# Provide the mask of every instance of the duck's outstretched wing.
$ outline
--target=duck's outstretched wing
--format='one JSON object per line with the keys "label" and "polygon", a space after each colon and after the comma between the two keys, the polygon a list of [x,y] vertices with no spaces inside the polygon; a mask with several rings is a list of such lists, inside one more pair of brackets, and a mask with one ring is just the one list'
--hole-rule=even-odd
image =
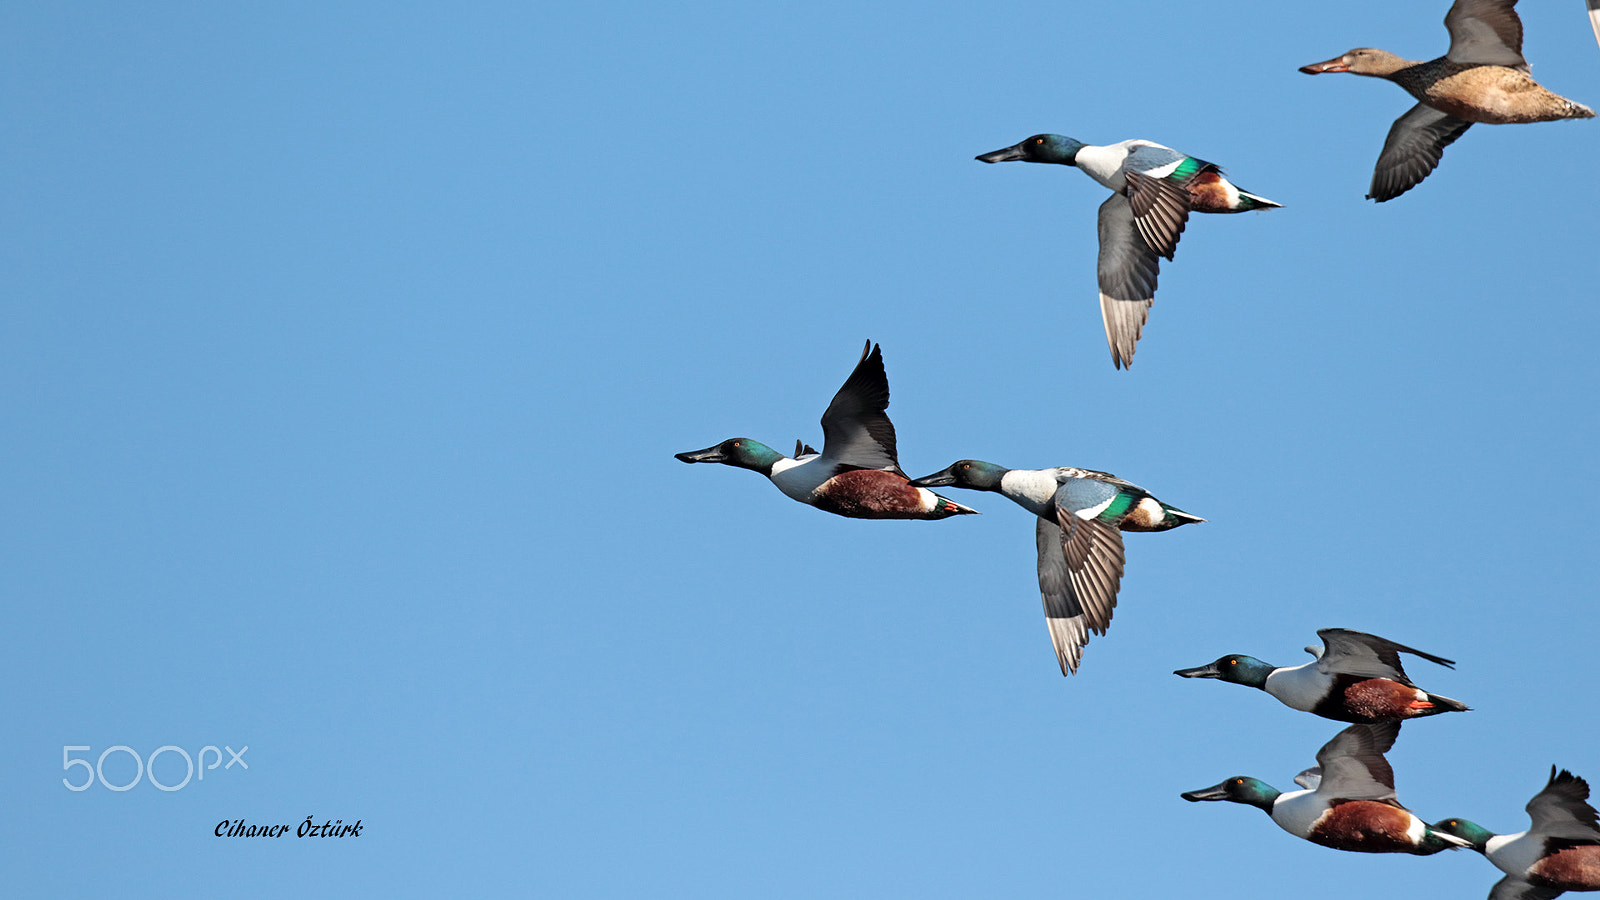
{"label": "duck's outstretched wing", "polygon": [[1186,184],[1167,178],[1155,177],[1128,170],[1125,174],[1127,185],[1127,194],[1136,229],[1140,236],[1153,251],[1169,260],[1173,258],[1178,240],[1185,228],[1190,209],[1190,196]]}
{"label": "duck's outstretched wing", "polygon": [[858,364],[836,394],[821,418],[824,439],[823,456],[836,463],[867,469],[884,469],[903,475],[897,463],[896,433],[886,411],[889,401],[889,390],[880,348],[869,340]]}
{"label": "duck's outstretched wing", "polygon": [[1392,746],[1400,730],[1399,722],[1387,722],[1376,724],[1357,724],[1343,730],[1318,751],[1316,759],[1322,774],[1315,792],[1333,799],[1396,801],[1393,771],[1383,754]]}
{"label": "duck's outstretched wing", "polygon": [[1494,885],[1487,900],[1553,900],[1564,892],[1559,889],[1535,886],[1521,876],[1507,875]]}
{"label": "duck's outstretched wing", "polygon": [[1587,0],[1588,16],[1598,44],[1600,44],[1600,0]]}
{"label": "duck's outstretched wing", "polygon": [[1156,290],[1160,256],[1139,233],[1129,199],[1121,194],[1113,194],[1099,207],[1098,222],[1099,250],[1097,275],[1101,308],[1106,335],[1115,365],[1119,369],[1130,365]]}
{"label": "duck's outstretched wing", "polygon": [[1478,65],[1499,65],[1527,70],[1528,66],[1522,54],[1523,26],[1514,8],[1516,0],[1456,0],[1445,16],[1444,23],[1451,36],[1451,45],[1445,57],[1453,62]]}
{"label": "duck's outstretched wing", "polygon": [[1549,782],[1525,807],[1532,821],[1531,834],[1600,844],[1600,824],[1597,824],[1596,810],[1587,802],[1589,787],[1585,780],[1564,769],[1558,772],[1553,765]]}
{"label": "duck's outstretched wing", "polygon": [[1317,669],[1327,674],[1347,674],[1365,678],[1386,678],[1410,686],[1414,686],[1405,673],[1398,654],[1409,653],[1438,664],[1453,668],[1455,662],[1377,636],[1342,628],[1325,628],[1316,632],[1327,648],[1318,657]]}
{"label": "duck's outstretched wing", "polygon": [[1470,127],[1471,123],[1451,116],[1419,102],[1392,125],[1377,163],[1367,197],[1378,202],[1384,202],[1399,196],[1414,187],[1427,177],[1439,165],[1444,148],[1456,140]]}
{"label": "duck's outstretched wing", "polygon": [[[1036,539],[1038,556],[1038,581],[1048,629],[1063,675],[1074,674],[1081,662],[1082,648],[1090,640],[1091,612],[1080,599],[1079,591],[1068,566],[1063,549],[1064,535],[1057,523],[1037,517]],[[1104,633],[1104,625],[1094,630]],[[1104,618],[1110,619],[1108,609]]]}
{"label": "duck's outstretched wing", "polygon": [[[1117,488],[1091,479],[1068,478],[1056,492],[1053,522],[1041,516],[1037,530],[1040,584],[1053,639],[1065,674],[1076,668],[1076,657],[1089,632],[1104,634],[1111,622],[1124,569],[1124,548],[1120,531],[1115,526],[1077,515],[1114,497]],[[1067,655],[1063,653],[1063,643],[1077,642]]]}

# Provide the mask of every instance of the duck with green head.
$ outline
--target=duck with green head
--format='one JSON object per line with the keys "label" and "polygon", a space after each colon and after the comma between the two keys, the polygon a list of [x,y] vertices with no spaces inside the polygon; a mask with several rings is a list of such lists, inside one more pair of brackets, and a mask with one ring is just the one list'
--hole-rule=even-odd
{"label": "duck with green head", "polygon": [[1063,675],[1075,673],[1090,634],[1104,634],[1109,626],[1124,570],[1123,531],[1161,531],[1205,520],[1162,502],[1139,486],[1104,472],[1072,467],[1057,467],[1034,470],[1010,469],[980,460],[960,460],[939,472],[910,481],[914,487],[952,486],[1000,493],[1036,515],[1038,580],[1049,631]]}
{"label": "duck with green head", "polygon": [[1282,206],[1231,184],[1216,165],[1150,141],[1134,139],[1104,146],[1090,145],[1059,134],[1036,134],[1015,145],[975,157],[985,163],[1018,161],[1076,166],[1113,193],[1099,208],[1098,223],[1099,247],[1098,270],[1099,295],[1104,328],[1115,366],[1120,369],[1131,365],[1133,354],[1154,299],[1161,256],[1171,260],[1190,212],[1229,213]]}
{"label": "duck with green head", "polygon": [[1252,776],[1234,776],[1214,786],[1181,794],[1188,801],[1230,801],[1262,809],[1281,828],[1298,837],[1335,849],[1356,852],[1426,855],[1467,846],[1469,842],[1431,827],[1397,802],[1392,769],[1383,754],[1391,748],[1401,728],[1397,721],[1378,724],[1360,724],[1347,727],[1319,750],[1316,757],[1318,765],[1301,773],[1294,779],[1304,790],[1283,792]]}
{"label": "duck with green head", "polygon": [[785,495],[828,512],[852,518],[939,519],[978,512],[928,490],[911,486],[897,461],[896,432],[886,412],[890,394],[880,348],[868,341],[862,357],[821,418],[825,446],[820,454],[797,440],[796,457],[786,456],[764,444],[748,438],[731,438],[705,449],[678,453],[674,457],[685,463],[716,463],[752,470],[769,478]]}
{"label": "duck with green head", "polygon": [[1467,819],[1453,818],[1440,821],[1431,827],[1469,842],[1470,846],[1507,874],[1492,887],[1488,900],[1548,900],[1568,891],[1600,891],[1600,829],[1595,808],[1588,803],[1589,786],[1583,778],[1552,766],[1548,784],[1525,805],[1531,820],[1530,829],[1520,833],[1498,835]]}
{"label": "duck with green head", "polygon": [[1318,629],[1325,649],[1306,648],[1316,659],[1296,667],[1276,667],[1248,655],[1230,654],[1204,666],[1177,670],[1173,673],[1186,678],[1212,678],[1260,689],[1292,708],[1343,722],[1372,722],[1407,719],[1469,709],[1464,703],[1418,689],[1404,673],[1399,654],[1408,653],[1453,669],[1454,662],[1374,635],[1341,628]]}

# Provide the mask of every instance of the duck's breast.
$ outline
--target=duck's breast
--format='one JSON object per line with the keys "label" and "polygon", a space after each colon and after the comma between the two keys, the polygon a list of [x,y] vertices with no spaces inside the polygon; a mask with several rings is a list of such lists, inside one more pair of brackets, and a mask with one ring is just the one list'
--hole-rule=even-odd
{"label": "duck's breast", "polygon": [[1314,712],[1328,695],[1332,682],[1332,677],[1317,670],[1315,661],[1299,666],[1276,669],[1268,675],[1264,687],[1267,692],[1291,708],[1308,712]]}

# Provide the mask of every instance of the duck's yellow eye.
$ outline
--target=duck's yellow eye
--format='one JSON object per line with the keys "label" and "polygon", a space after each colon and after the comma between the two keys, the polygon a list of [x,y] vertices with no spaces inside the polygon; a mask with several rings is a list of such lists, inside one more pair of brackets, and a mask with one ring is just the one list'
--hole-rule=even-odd
{"label": "duck's yellow eye", "polygon": [[734,447],[738,447],[741,446],[741,442],[737,441],[734,441],[733,444]]}
{"label": "duck's yellow eye", "polygon": [[1236,778],[1234,781],[1235,784],[1242,785],[1244,779],[1240,778]]}
{"label": "duck's yellow eye", "polygon": [[963,470],[968,470],[970,469],[970,465],[964,465],[962,466]]}
{"label": "duck's yellow eye", "polygon": [[1038,138],[1035,142],[1037,144],[1041,144],[1045,142],[1042,138]]}
{"label": "duck's yellow eye", "polygon": [[1229,665],[1231,666],[1233,665],[1237,665],[1238,660],[1236,659],[1230,659],[1229,661]]}

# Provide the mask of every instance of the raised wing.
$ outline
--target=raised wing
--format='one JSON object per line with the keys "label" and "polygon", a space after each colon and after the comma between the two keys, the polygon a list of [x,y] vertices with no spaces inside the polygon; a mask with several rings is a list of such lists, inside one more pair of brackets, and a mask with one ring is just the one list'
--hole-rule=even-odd
{"label": "raised wing", "polygon": [[1494,885],[1487,900],[1553,900],[1564,892],[1560,889],[1535,886],[1521,876],[1508,875]]}
{"label": "raised wing", "polygon": [[1553,766],[1548,784],[1525,806],[1532,821],[1530,833],[1546,837],[1553,837],[1600,844],[1600,829],[1594,808],[1587,802],[1589,787],[1585,780],[1564,769],[1558,772]]}
{"label": "raised wing", "polygon": [[1113,194],[1099,207],[1098,222],[1099,245],[1098,272],[1099,294],[1106,336],[1117,369],[1130,365],[1156,289],[1160,257],[1138,232],[1129,199],[1121,194]]}
{"label": "raised wing", "polygon": [[1329,674],[1343,673],[1363,677],[1387,678],[1410,686],[1414,686],[1404,672],[1399,653],[1409,653],[1438,664],[1453,668],[1455,662],[1376,636],[1343,628],[1326,628],[1317,632],[1327,648],[1318,657],[1317,670]]}
{"label": "raised wing", "polygon": [[869,340],[858,364],[836,394],[821,419],[824,436],[823,456],[836,463],[867,469],[883,469],[904,475],[898,466],[895,430],[885,411],[889,402],[889,390],[880,348]]}
{"label": "raised wing", "polygon": [[1319,750],[1316,758],[1322,774],[1316,792],[1332,799],[1396,801],[1392,769],[1383,755],[1393,744],[1401,728],[1397,721],[1377,724],[1357,724],[1343,730]]}
{"label": "raised wing", "polygon": [[1480,65],[1496,65],[1528,69],[1522,53],[1523,27],[1514,8],[1516,0],[1457,0],[1445,16],[1444,23],[1451,36],[1451,45],[1445,57],[1453,62]]}
{"label": "raised wing", "polygon": [[1423,181],[1439,165],[1444,148],[1458,139],[1472,124],[1449,115],[1424,104],[1419,103],[1393,123],[1376,166],[1367,197],[1381,203],[1401,195]]}

